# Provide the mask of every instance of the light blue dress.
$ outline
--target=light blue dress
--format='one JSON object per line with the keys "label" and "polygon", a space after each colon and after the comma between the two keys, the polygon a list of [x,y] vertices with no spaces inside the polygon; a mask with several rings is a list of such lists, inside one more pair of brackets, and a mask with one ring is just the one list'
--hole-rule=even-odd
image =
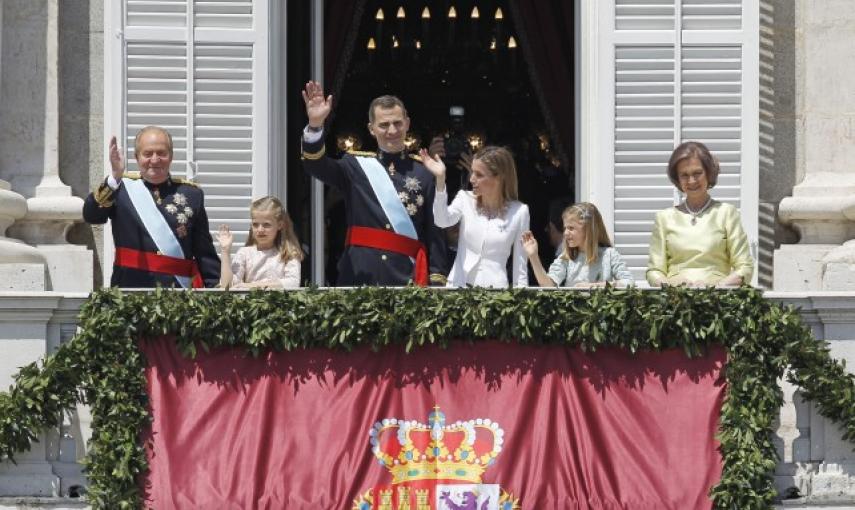
{"label": "light blue dress", "polygon": [[618,251],[612,247],[598,247],[598,258],[590,266],[586,262],[586,254],[579,252],[574,260],[567,260],[557,257],[549,267],[548,276],[559,286],[572,287],[579,283],[612,282],[631,286],[634,282],[631,272],[627,268]]}

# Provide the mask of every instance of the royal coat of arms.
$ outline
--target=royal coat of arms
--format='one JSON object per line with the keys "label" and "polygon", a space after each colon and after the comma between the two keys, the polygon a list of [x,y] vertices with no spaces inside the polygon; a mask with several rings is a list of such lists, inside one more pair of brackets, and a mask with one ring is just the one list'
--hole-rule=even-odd
{"label": "royal coat of arms", "polygon": [[391,484],[372,487],[354,501],[353,510],[519,510],[519,501],[495,484],[484,484],[480,481],[485,470],[495,463],[504,443],[504,432],[497,423],[489,419],[472,419],[447,425],[445,415],[436,406],[428,417],[428,423],[390,418],[377,422],[370,431],[370,441],[374,455],[392,476]]}

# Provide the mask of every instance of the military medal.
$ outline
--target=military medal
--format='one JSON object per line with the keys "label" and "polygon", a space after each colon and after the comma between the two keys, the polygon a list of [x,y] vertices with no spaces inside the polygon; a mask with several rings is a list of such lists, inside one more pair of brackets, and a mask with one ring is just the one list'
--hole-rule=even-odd
{"label": "military medal", "polygon": [[404,186],[408,191],[413,192],[417,192],[421,190],[421,184],[419,180],[415,177],[406,177]]}

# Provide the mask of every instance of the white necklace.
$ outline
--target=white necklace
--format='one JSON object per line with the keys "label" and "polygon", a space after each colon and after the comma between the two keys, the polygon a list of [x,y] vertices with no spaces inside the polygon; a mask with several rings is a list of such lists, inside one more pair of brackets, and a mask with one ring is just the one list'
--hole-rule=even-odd
{"label": "white necklace", "polygon": [[699,210],[695,211],[690,207],[687,200],[684,201],[684,204],[687,211],[692,215],[691,224],[694,225],[697,223],[697,217],[707,209],[711,203],[712,199],[710,195],[707,200],[703,206]]}
{"label": "white necklace", "polygon": [[482,204],[478,204],[476,207],[479,213],[484,216],[489,220],[504,217],[507,211],[508,207],[508,203],[503,203],[503,205],[495,209],[486,207]]}

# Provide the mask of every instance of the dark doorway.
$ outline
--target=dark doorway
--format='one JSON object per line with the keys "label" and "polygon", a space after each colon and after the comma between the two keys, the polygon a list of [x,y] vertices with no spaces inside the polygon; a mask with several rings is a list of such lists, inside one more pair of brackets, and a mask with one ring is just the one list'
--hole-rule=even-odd
{"label": "dark doorway", "polygon": [[[516,155],[521,200],[530,206],[532,231],[537,235],[545,264],[551,261],[554,253],[546,233],[550,201],[568,201],[573,197],[572,138],[572,112],[559,111],[550,104],[550,93],[572,104],[572,87],[554,94],[554,62],[545,59],[541,48],[546,31],[555,34],[549,45],[559,55],[557,63],[572,68],[572,20],[562,2],[544,1],[541,7],[530,7],[507,0],[406,2],[386,0],[325,1],[325,88],[336,97],[327,137],[327,152],[336,157],[348,149],[372,151],[377,148],[366,129],[368,103],[381,94],[394,94],[405,102],[411,119],[412,148],[428,147],[434,137],[442,137],[445,145],[451,195],[468,184],[465,165],[458,165],[460,156],[486,144],[507,146]],[[288,2],[289,61],[288,120],[289,136],[296,141],[306,120],[298,89],[308,79],[309,25],[308,2]],[[299,169],[299,148],[294,144],[289,155],[289,204],[301,239],[309,239],[309,181]],[[335,281],[335,263],[343,247],[344,229],[343,208],[335,190],[326,190],[327,280]]]}

